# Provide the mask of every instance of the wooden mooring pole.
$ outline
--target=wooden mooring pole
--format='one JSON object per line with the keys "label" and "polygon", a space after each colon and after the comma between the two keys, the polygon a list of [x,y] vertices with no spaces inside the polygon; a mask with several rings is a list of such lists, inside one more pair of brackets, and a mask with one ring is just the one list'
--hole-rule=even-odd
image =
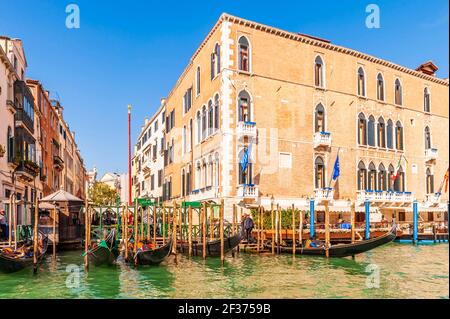
{"label": "wooden mooring pole", "polygon": [[272,201],[271,206],[271,218],[272,236],[271,246],[272,250],[272,255],[276,254],[275,253],[275,226],[274,209],[274,205]]}
{"label": "wooden mooring pole", "polygon": [[38,200],[37,195],[36,193],[35,200],[34,219],[33,248],[33,266],[34,274],[38,273],[37,272],[37,268],[38,258],[37,253],[38,255],[38,229],[39,211]]}
{"label": "wooden mooring pole", "polygon": [[[89,261],[88,257],[89,243],[88,236],[89,238],[89,206],[87,198],[85,201],[85,248],[84,265],[85,271],[88,271],[89,267]],[[53,247],[55,251],[55,240],[56,242],[55,235],[55,231],[53,234]],[[53,222],[54,228],[55,230],[55,223],[56,215],[54,212],[54,218]],[[54,210],[55,213],[55,207],[53,210]]]}
{"label": "wooden mooring pole", "polygon": [[206,208],[206,203],[203,203],[203,205],[201,211],[202,229],[202,255],[203,259],[206,259]]}
{"label": "wooden mooring pole", "polygon": [[327,259],[329,256],[330,238],[330,220],[329,209],[329,205],[328,201],[325,201],[325,243],[326,255]]}
{"label": "wooden mooring pole", "polygon": [[219,210],[219,215],[220,229],[219,228],[220,235],[220,246],[221,252],[220,250],[221,256],[221,261],[222,267],[224,264],[224,198],[223,200],[222,198],[221,203]]}
{"label": "wooden mooring pole", "polygon": [[352,245],[355,241],[355,204],[352,200],[351,207],[351,240]]}
{"label": "wooden mooring pole", "polygon": [[193,206],[189,205],[188,210],[188,237],[189,253],[189,257],[191,257],[193,252],[192,251],[192,227],[193,219],[192,221],[193,216],[192,211],[192,207]]}
{"label": "wooden mooring pole", "polygon": [[293,234],[292,237],[293,241],[292,245],[293,251],[293,255],[295,258],[296,252],[296,233],[295,216],[295,207],[293,203],[292,205],[292,230]]}

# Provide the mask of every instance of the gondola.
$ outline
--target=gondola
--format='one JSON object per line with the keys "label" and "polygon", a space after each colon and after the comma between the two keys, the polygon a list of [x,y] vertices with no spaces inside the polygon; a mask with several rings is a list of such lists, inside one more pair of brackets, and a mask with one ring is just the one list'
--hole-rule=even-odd
{"label": "gondola", "polygon": [[96,266],[109,265],[113,264],[118,255],[118,250],[116,244],[116,230],[112,229],[106,239],[101,241],[99,244],[89,250],[87,254],[88,254],[89,264],[92,264]]}
{"label": "gondola", "polygon": [[171,252],[172,248],[172,240],[169,240],[165,245],[152,249],[140,249],[134,254],[130,252],[128,261],[133,263],[137,266],[140,265],[158,265],[162,262],[168,257]]}
{"label": "gondola", "polygon": [[[206,257],[221,257],[221,244],[220,239],[216,239],[212,240],[206,242]],[[224,253],[229,252],[238,246],[243,236],[239,233],[229,237],[224,238]],[[203,256],[203,245],[201,241],[193,241],[192,246],[192,254],[195,256]],[[177,245],[177,249],[179,253],[185,254],[189,254],[189,242],[182,242]]]}
{"label": "gondola", "polygon": [[[356,242],[352,244],[339,244],[330,246],[328,250],[329,254],[329,257],[345,257],[352,256],[369,251],[373,249],[391,242],[396,238],[396,226],[393,226],[391,230],[385,234],[381,236],[367,240]],[[305,255],[326,256],[326,252],[325,245],[321,247],[313,248],[296,247],[296,254],[301,255]],[[280,253],[286,253],[293,254],[293,247],[281,246],[280,249]],[[271,243],[265,244],[265,248],[271,249]]]}
{"label": "gondola", "polygon": [[[9,273],[20,271],[28,267],[33,266],[34,261],[33,252],[33,245],[27,247],[23,246],[15,251],[10,248],[7,248],[0,250],[0,271],[4,272]],[[42,233],[39,233],[38,256],[38,263],[41,261],[46,253],[48,245],[48,237]],[[28,254],[24,254],[24,253],[20,251],[25,249],[32,252]]]}

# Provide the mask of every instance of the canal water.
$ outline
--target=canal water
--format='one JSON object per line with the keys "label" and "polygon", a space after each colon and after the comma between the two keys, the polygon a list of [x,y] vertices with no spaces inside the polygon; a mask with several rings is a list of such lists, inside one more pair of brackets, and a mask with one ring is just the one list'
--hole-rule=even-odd
{"label": "canal water", "polygon": [[9,274],[0,273],[0,298],[154,298],[445,298],[449,299],[449,245],[444,244],[417,246],[393,243],[352,258],[330,259],[308,256],[282,256],[239,254],[235,257],[227,256],[224,268],[218,259],[208,259],[204,261],[200,258],[189,259],[179,256],[176,264],[173,256],[158,267],[144,267],[137,269],[130,267],[119,261],[118,265],[109,267],[91,268],[88,274],[84,274],[80,252],[70,252],[59,254],[55,262],[50,255],[41,265],[38,275],[34,276],[30,270]]}

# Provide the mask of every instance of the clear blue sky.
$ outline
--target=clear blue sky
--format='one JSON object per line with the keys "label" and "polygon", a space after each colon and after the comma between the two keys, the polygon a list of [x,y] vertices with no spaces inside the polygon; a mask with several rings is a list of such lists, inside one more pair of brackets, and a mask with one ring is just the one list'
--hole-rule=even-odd
{"label": "clear blue sky", "polygon": [[[134,142],[146,115],[150,116],[159,105],[160,98],[168,93],[185,67],[191,56],[223,11],[228,13],[290,31],[305,33],[329,39],[334,43],[371,54],[411,68],[431,59],[440,67],[438,77],[448,77],[449,35],[448,0],[413,0],[379,1],[375,0],[305,1],[265,1],[235,0],[167,1],[45,0],[0,0],[0,34],[23,39],[29,65],[28,76],[43,81],[47,89],[58,94],[65,109],[65,117],[76,134],[77,141],[88,168],[96,165],[101,173],[108,171],[127,171],[127,103],[134,105],[132,128]],[[81,14],[81,29],[70,30],[65,27],[65,7],[71,3],[79,4]],[[381,11],[381,29],[369,29],[365,28],[366,6],[371,3],[379,4]]]}

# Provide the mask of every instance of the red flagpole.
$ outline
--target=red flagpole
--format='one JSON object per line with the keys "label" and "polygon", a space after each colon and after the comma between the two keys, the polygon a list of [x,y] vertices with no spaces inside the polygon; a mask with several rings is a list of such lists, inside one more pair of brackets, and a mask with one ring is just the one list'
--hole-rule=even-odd
{"label": "red flagpole", "polygon": [[132,191],[131,184],[132,180],[131,175],[131,128],[131,105],[128,105],[128,199],[129,205],[132,205],[132,194],[131,189]]}

